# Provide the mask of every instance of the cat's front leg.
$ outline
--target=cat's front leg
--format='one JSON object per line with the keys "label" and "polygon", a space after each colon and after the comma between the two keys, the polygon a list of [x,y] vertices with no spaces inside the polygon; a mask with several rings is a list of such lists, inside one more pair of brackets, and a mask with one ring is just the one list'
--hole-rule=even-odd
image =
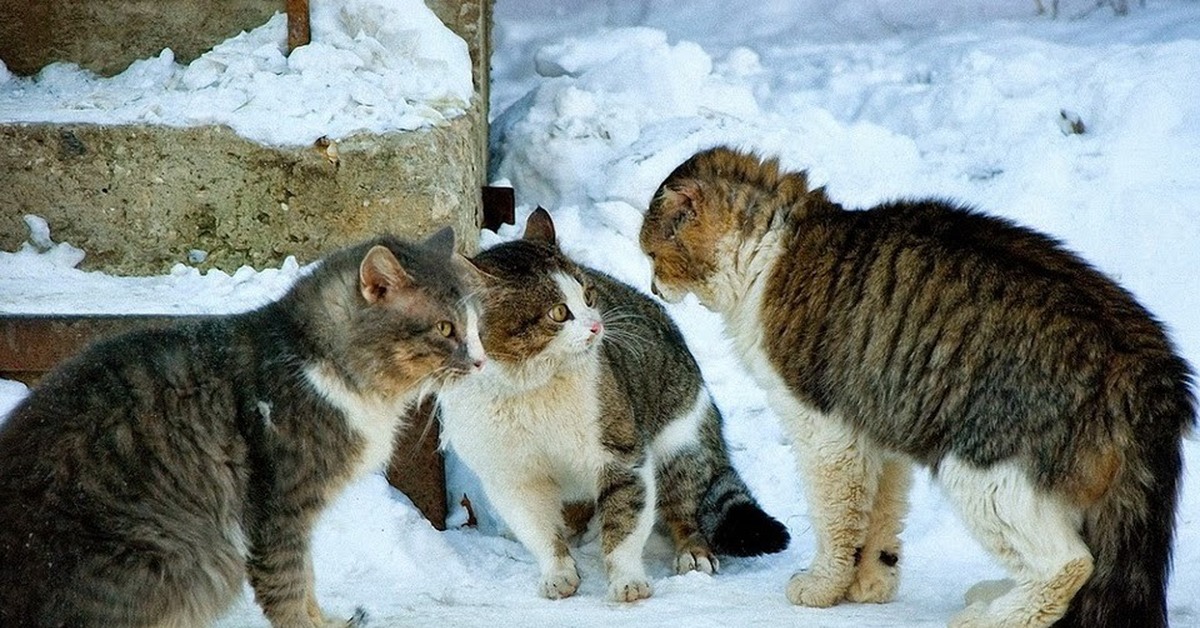
{"label": "cat's front leg", "polygon": [[597,510],[600,517],[602,550],[609,583],[609,594],[612,599],[622,602],[631,602],[650,597],[652,588],[645,572],[642,555],[655,521],[656,488],[653,464],[646,460],[638,468],[610,462],[601,473]]}
{"label": "cat's front leg", "polygon": [[356,625],[344,619],[338,620],[325,617],[316,600],[310,549],[310,527],[301,521],[290,521],[281,517],[270,518],[254,532],[250,557],[247,561],[247,572],[258,603],[272,626],[292,628],[330,628]]}
{"label": "cat's front leg", "polygon": [[833,606],[845,599],[856,576],[858,557],[866,540],[872,492],[867,471],[867,461],[856,436],[847,426],[834,417],[807,410],[793,413],[784,422],[792,433],[793,444],[805,485],[810,520],[817,537],[817,552],[808,570],[795,574],[787,584],[787,598],[794,604],[815,607]]}
{"label": "cat's front leg", "polygon": [[557,483],[548,478],[524,478],[518,479],[494,475],[483,481],[487,496],[519,542],[533,555],[538,564],[541,576],[539,591],[542,596],[551,599],[559,599],[571,596],[577,591],[580,581],[575,562],[569,553],[565,523],[563,518],[561,491]]}

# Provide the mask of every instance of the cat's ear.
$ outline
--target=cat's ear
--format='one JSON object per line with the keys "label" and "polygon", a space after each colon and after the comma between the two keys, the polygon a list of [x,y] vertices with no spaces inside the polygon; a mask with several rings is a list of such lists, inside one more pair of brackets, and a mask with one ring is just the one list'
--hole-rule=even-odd
{"label": "cat's ear", "polygon": [[545,209],[539,206],[535,210],[528,218],[523,236],[524,240],[548,243],[552,245],[556,243],[556,235],[554,225],[550,215]]}
{"label": "cat's ear", "polygon": [[684,223],[694,220],[698,214],[698,209],[703,199],[703,193],[698,182],[690,180],[686,180],[671,185],[663,189],[664,206],[669,208],[669,216],[665,224],[667,228],[667,237],[672,239]]}
{"label": "cat's ear", "polygon": [[424,247],[443,257],[451,257],[454,251],[455,245],[455,234],[452,227],[446,226],[427,238],[423,243]]}
{"label": "cat's ear", "polygon": [[664,188],[664,194],[669,204],[685,215],[687,219],[694,218],[703,199],[703,192],[698,181],[692,180],[684,180]]}
{"label": "cat's ear", "polygon": [[361,294],[370,305],[393,298],[403,289],[411,286],[413,281],[410,275],[406,272],[390,249],[381,245],[375,245],[367,253],[360,264],[359,274]]}
{"label": "cat's ear", "polygon": [[489,276],[476,265],[472,259],[456,253],[451,256],[451,262],[458,276],[467,287],[468,292],[474,292],[484,288],[486,278]]}

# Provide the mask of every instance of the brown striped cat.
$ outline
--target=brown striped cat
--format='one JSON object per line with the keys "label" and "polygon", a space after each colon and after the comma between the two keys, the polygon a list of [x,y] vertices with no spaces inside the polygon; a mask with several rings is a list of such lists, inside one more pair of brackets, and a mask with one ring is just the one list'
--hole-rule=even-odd
{"label": "brown striped cat", "polygon": [[693,292],[705,306],[721,314],[742,360],[768,394],[777,416],[790,428],[809,499],[818,546],[811,566],[788,583],[788,599],[797,604],[826,607],[844,600],[883,602],[895,596],[897,555],[910,460],[930,467],[974,536],[1011,572],[1009,588],[976,588],[953,626],[1167,626],[1165,595],[1181,466],[1181,438],[1196,422],[1190,370],[1155,319],[1127,292],[1044,234],[937,199],[889,203],[859,211],[846,211],[819,189],[809,189],[804,173],[781,171],[778,162],[719,147],[690,157],[665,179],[652,199],[639,237],[653,263],[655,290],[671,301]]}
{"label": "brown striped cat", "polygon": [[729,461],[721,430],[721,417],[704,386],[698,366],[665,311],[650,298],[601,273],[572,263],[557,247],[551,216],[539,207],[528,220],[523,240],[505,243],[482,252],[472,260],[483,276],[481,338],[491,362],[482,370],[443,388],[438,396],[445,443],[478,475],[488,498],[520,542],[536,557],[541,573],[540,594],[553,599],[572,596],[581,582],[569,548],[563,506],[579,503],[594,506],[600,525],[600,538],[611,599],[628,603],[650,596],[652,590],[642,562],[643,547],[659,518],[676,545],[676,571],[716,572],[719,554],[749,556],[783,550],[790,539],[785,527],[762,511]]}
{"label": "brown striped cat", "polygon": [[453,257],[453,233],[447,229],[420,246],[386,236],[331,254],[278,301],[243,314],[209,317],[161,329],[137,331],[98,343],[50,373],[0,425],[0,626],[207,626],[240,597],[247,576],[266,617],[279,627],[348,626],[359,621],[325,617],[315,600],[309,533],[322,509],[352,478],[385,464],[407,408],[438,385],[481,367],[483,359],[476,326],[477,316]]}

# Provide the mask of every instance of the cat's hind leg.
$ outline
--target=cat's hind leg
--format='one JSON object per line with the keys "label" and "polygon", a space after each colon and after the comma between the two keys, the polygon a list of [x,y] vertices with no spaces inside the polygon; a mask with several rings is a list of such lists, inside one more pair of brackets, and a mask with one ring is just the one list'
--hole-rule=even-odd
{"label": "cat's hind leg", "polygon": [[27,618],[31,625],[156,626],[177,628],[210,625],[241,596],[245,574],[243,549],[226,543],[224,537],[205,527],[207,522],[192,520],[187,530],[164,525],[156,529],[158,537],[150,541],[129,536],[101,540],[91,535],[81,535],[74,540],[88,552],[57,573],[47,574],[56,586],[51,603],[37,619]]}
{"label": "cat's hind leg", "polygon": [[856,557],[866,540],[872,492],[867,472],[868,462],[858,438],[850,428],[837,419],[796,405],[785,416],[784,424],[791,432],[793,444],[805,485],[810,520],[817,538],[816,554],[808,570],[793,575],[786,588],[787,598],[794,604],[815,607],[826,607],[834,605],[844,600],[856,575]]}
{"label": "cat's hind leg", "polygon": [[945,459],[939,467],[938,477],[947,494],[956,505],[965,523],[979,541],[1010,569],[1014,585],[1009,590],[995,589],[974,596],[966,608],[952,620],[951,627],[1043,627],[1051,625],[1065,614],[1072,598],[1092,574],[1093,559],[1078,532],[1082,516],[1079,509],[1036,487],[1022,470],[1012,463],[1004,463],[981,469],[952,456]]}
{"label": "cat's hind leg", "polygon": [[306,609],[313,626],[320,628],[358,628],[368,624],[368,614],[364,608],[358,607],[350,618],[327,615],[321,608],[316,598],[314,573],[311,552],[308,557],[308,563],[306,569],[307,589],[305,604]]}
{"label": "cat's hind leg", "polygon": [[609,596],[616,601],[631,602],[650,597],[652,589],[643,564],[643,552],[656,518],[656,490],[654,466],[650,460],[644,460],[640,466],[629,467],[619,463],[610,463],[602,470],[597,506],[601,527],[601,543],[605,566],[609,581]]}
{"label": "cat's hind leg", "polygon": [[901,546],[899,535],[903,528],[903,520],[908,508],[907,496],[911,483],[911,465],[905,460],[870,452],[868,473],[874,473],[875,479],[866,483],[874,490],[867,533],[859,558],[854,580],[847,593],[847,599],[853,602],[880,603],[888,602],[894,599],[899,587]]}
{"label": "cat's hind leg", "polygon": [[700,502],[707,488],[706,483],[711,475],[711,463],[701,449],[688,449],[664,461],[658,471],[658,505],[659,515],[672,539],[675,550],[675,571],[681,575],[694,570],[713,575],[719,568],[719,562],[700,528],[699,521]]}

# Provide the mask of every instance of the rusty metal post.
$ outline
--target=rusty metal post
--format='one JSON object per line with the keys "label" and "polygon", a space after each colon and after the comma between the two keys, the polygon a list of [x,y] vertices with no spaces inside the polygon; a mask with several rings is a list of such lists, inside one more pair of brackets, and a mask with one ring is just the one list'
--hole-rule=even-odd
{"label": "rusty metal post", "polygon": [[311,42],[309,0],[286,0],[286,11],[288,19],[288,36],[287,41],[289,55],[295,48],[306,45]]}

